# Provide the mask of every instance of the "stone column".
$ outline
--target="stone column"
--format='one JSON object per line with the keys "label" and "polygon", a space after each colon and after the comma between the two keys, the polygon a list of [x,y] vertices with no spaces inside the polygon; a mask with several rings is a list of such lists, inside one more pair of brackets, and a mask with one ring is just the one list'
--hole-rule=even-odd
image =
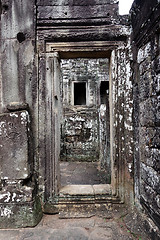
{"label": "stone column", "polygon": [[38,116],[37,111],[37,86],[36,61],[35,42],[36,44],[35,33],[35,0],[22,1],[16,0],[2,0],[1,3],[1,78],[0,88],[2,95],[2,102],[0,110],[0,172],[1,176],[0,195],[0,228],[10,228],[18,227],[33,226],[37,224],[41,217],[42,213],[38,198],[37,197],[37,188],[34,165],[36,167],[36,154],[37,130],[38,128],[36,120]]}

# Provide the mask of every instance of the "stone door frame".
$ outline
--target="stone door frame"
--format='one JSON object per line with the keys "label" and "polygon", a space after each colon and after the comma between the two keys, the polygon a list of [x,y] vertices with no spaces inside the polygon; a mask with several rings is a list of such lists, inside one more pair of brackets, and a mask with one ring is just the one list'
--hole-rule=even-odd
{"label": "stone door frame", "polygon": [[[59,58],[67,58],[67,59],[79,57],[88,57],[97,58],[104,57],[109,58],[110,62],[110,128],[110,141],[111,163],[111,184],[109,184],[109,189],[111,190],[111,194],[103,195],[103,202],[115,202],[124,203],[124,171],[122,170],[125,166],[124,165],[124,160],[122,163],[122,158],[118,159],[116,156],[116,152],[115,145],[118,140],[114,128],[115,124],[115,119],[113,115],[113,110],[115,106],[113,97],[115,97],[113,93],[113,86],[112,77],[113,73],[111,72],[112,66],[112,59],[113,51],[115,55],[115,50],[123,44],[123,42],[94,41],[96,42],[78,42],[74,43],[68,42],[60,42],[56,43],[52,42],[46,42],[46,53],[40,55],[39,57],[43,59],[42,63],[46,66],[41,71],[39,67],[40,75],[40,88],[41,86],[41,78],[43,77],[48,85],[48,89],[44,96],[44,100],[50,108],[50,112],[47,113],[51,118],[48,119],[46,124],[47,130],[46,140],[48,143],[45,150],[47,155],[49,152],[49,159],[44,153],[43,157],[45,158],[45,170],[50,169],[46,175],[46,181],[47,183],[44,195],[44,200],[51,210],[51,206],[56,205],[60,202],[59,176],[60,176],[59,166],[56,164],[59,159],[55,160],[54,155],[55,157],[55,151],[60,151],[55,149],[55,145],[51,135],[56,131],[50,131],[49,127],[53,126],[55,120],[52,118],[55,114],[55,100],[60,98],[59,93],[55,95],[55,90],[50,87],[54,85],[56,81],[53,79],[58,77],[57,74],[59,70],[54,71]],[[43,114],[44,110],[39,105],[39,114]],[[41,60],[39,66],[41,68]],[[39,129],[40,128],[41,123],[39,123]],[[51,88],[54,91],[51,93]],[[45,211],[50,212],[50,209]],[[39,130],[41,135],[41,129]],[[60,138],[57,140],[60,141]],[[48,111],[46,106],[46,110]]]}

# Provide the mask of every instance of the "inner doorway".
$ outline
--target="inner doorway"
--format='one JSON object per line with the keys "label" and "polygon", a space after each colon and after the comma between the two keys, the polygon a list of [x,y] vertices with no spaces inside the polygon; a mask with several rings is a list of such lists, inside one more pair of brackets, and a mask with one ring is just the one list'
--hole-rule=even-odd
{"label": "inner doorway", "polygon": [[[120,82],[117,73],[117,66],[120,66],[120,73],[124,71],[123,67],[117,63],[121,60],[119,53],[120,50],[116,50],[120,43],[114,42],[93,42],[53,42],[46,42],[46,53],[39,56],[39,121],[39,135],[41,144],[40,150],[40,162],[45,165],[41,174],[45,178],[42,178],[42,183],[45,187],[44,196],[46,203],[46,207],[50,212],[59,211],[59,207],[65,206],[78,205],[80,200],[82,204],[94,204],[93,208],[103,202],[104,204],[115,203],[119,203],[124,201],[124,170],[125,168],[123,154],[117,144],[121,141],[119,133],[121,128],[120,127],[124,123],[118,121],[122,117],[117,110],[121,107],[117,101],[118,97]],[[99,98],[99,106],[97,126],[98,137],[102,134],[99,130],[101,129],[99,118],[100,112],[103,120],[104,113],[110,115],[106,120],[111,123],[108,124],[103,138],[98,138],[98,143],[101,148],[104,143],[109,146],[108,151],[103,152],[99,149],[98,161],[87,161],[87,164],[93,166],[93,163],[102,163],[98,165],[101,166],[107,165],[107,175],[109,179],[106,184],[85,185],[77,183],[75,186],[72,181],[69,186],[67,182],[63,184],[59,177],[62,176],[62,167],[60,172],[60,167],[61,163],[70,162],[61,154],[65,152],[65,146],[61,140],[65,135],[63,130],[64,122],[64,97],[62,75],[62,61],[65,60],[79,59],[102,59],[108,61],[107,81],[101,79],[98,88],[94,88],[90,89],[88,79],[85,83],[82,79],[70,81],[72,87],[65,88],[68,93],[70,90],[70,101],[68,105],[71,107],[72,115],[76,114],[75,107],[78,109],[77,113],[86,113],[86,109],[92,110],[94,104],[91,104],[92,96],[90,92],[94,93],[96,89],[98,94],[97,102]],[[81,97],[75,100],[73,96],[77,94],[79,88],[83,93]],[[109,106],[106,110],[103,104],[105,97],[105,92],[107,92],[106,99]],[[82,134],[82,136],[89,136],[89,129]],[[67,170],[63,172],[67,176]],[[90,81],[91,85],[95,81]],[[99,139],[104,140],[99,143]],[[93,159],[97,155],[93,154]],[[100,174],[96,172],[95,176]],[[105,85],[106,90],[103,91]],[[81,86],[77,83],[82,83]],[[95,117],[92,118],[95,122]],[[124,146],[123,141],[121,146]],[[71,172],[73,176],[73,169]],[[51,206],[52,210],[48,207]],[[68,71],[70,72],[70,67]],[[45,179],[44,184],[43,179]]]}
{"label": "inner doorway", "polygon": [[61,186],[70,185],[84,185],[107,184],[111,183],[110,137],[110,116],[109,97],[110,93],[109,88],[110,88],[109,79],[109,58],[84,58],[75,58],[61,59],[60,67],[61,71],[61,77],[60,86],[62,106],[63,111],[61,125],[61,143],[60,164]]}

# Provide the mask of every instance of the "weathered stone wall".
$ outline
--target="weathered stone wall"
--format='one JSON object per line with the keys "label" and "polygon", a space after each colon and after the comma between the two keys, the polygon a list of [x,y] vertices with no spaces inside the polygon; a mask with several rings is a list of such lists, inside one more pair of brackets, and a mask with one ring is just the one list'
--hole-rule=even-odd
{"label": "weathered stone wall", "polygon": [[1,160],[1,179],[5,180],[6,179],[14,180],[21,179],[26,179],[30,177],[32,173],[33,169],[33,166],[32,157],[29,152],[32,148],[29,144],[30,133],[30,129],[29,122],[30,124],[29,115],[27,111],[22,111],[20,112],[16,112],[8,114],[5,114],[1,115],[0,130],[1,142],[0,140],[1,146],[0,144]]}
{"label": "weathered stone wall", "polygon": [[35,39],[35,0],[24,1],[12,0],[14,1],[2,0],[1,3],[1,50],[0,61],[1,59],[0,86],[1,91],[0,98],[1,110],[0,123],[1,128],[0,137],[0,165],[1,173],[0,208],[1,214],[0,223],[1,227],[9,227],[32,226],[36,225],[42,216],[42,213],[39,201],[37,197],[36,161],[37,153],[37,131],[38,127],[37,120],[38,116],[37,111],[37,90],[36,55],[35,48],[36,44]]}
{"label": "weathered stone wall", "polygon": [[[100,121],[99,116],[101,100],[100,91],[102,81],[109,82],[109,62],[107,58],[101,59],[95,59],[80,58],[76,59],[67,59],[69,60],[61,59],[62,79],[62,98],[64,115],[62,126],[61,145],[62,143],[61,156],[61,160],[70,161],[99,161],[100,154],[100,130],[101,133],[106,130],[105,125],[101,123],[101,130],[100,127]],[[84,83],[86,88],[85,91],[86,99],[86,103],[81,105],[76,105],[74,102],[74,98],[81,96],[81,89],[79,89],[79,92],[74,93],[74,84],[78,83]],[[105,146],[101,146],[103,148]]]}
{"label": "weathered stone wall", "polygon": [[[20,174],[25,175],[27,170],[31,165],[31,170],[27,176],[22,182],[17,179],[5,180],[1,179],[2,204],[5,208],[4,200],[9,199],[10,209],[14,214],[10,219],[10,211],[2,209],[3,221],[3,227],[7,226],[12,227],[33,225],[37,223],[41,216],[41,210],[40,205],[36,198],[38,194],[42,197],[43,211],[51,213],[57,212],[59,188],[59,160],[61,107],[60,84],[60,77],[61,79],[59,58],[81,53],[82,58],[86,54],[97,56],[102,55],[110,59],[110,76],[111,82],[110,86],[111,120],[111,161],[112,175],[111,179],[113,200],[120,201],[127,200],[126,202],[132,201],[133,191],[133,182],[132,165],[133,161],[132,146],[133,142],[132,135],[132,85],[130,77],[130,62],[133,58],[130,54],[129,42],[127,40],[130,34],[130,29],[128,18],[118,16],[118,4],[117,0],[99,1],[101,0],[89,1],[78,0],[68,1],[32,0],[24,1],[12,0],[14,1],[2,0],[1,29],[1,67],[2,83],[0,84],[2,95],[2,103],[1,112],[9,119],[11,111],[14,115],[16,112],[27,111],[30,117],[30,128],[31,138],[26,134],[26,130],[21,126],[21,130],[24,135],[26,145],[21,145],[19,150],[23,154],[23,158],[17,157],[22,170]],[[20,206],[16,201],[21,199],[15,197],[13,190],[16,188],[18,192],[25,192]],[[93,106],[99,103],[92,92],[90,100]],[[26,158],[27,150],[27,146],[32,146],[31,150],[34,158],[30,158],[30,153]],[[10,147],[8,152],[15,153],[12,149],[14,145],[14,139],[10,140]],[[58,44],[51,49],[47,48],[47,43]],[[7,161],[17,163],[13,155],[12,158],[7,157]],[[19,121],[13,123],[9,120],[13,129]],[[6,191],[10,191],[11,196],[5,195]],[[6,146],[3,150],[3,157],[7,150]],[[56,47],[62,42],[62,48]],[[94,86],[89,89],[93,90]],[[17,212],[17,205],[19,209]]]}
{"label": "weathered stone wall", "polygon": [[[130,25],[127,17],[123,17],[118,15],[118,1],[114,0],[100,1],[101,0],[87,1],[80,0],[72,1],[52,1],[48,0],[44,1],[40,0],[37,3],[37,27],[38,41],[37,43],[38,51],[42,52],[46,51],[44,38],[46,41],[59,42],[63,42],[92,41],[125,41],[128,34],[128,30],[127,30],[126,25]],[[109,49],[111,50],[111,46]]]}
{"label": "weathered stone wall", "polygon": [[160,34],[159,21],[160,5],[159,1],[135,1],[131,11],[131,16],[133,28],[132,39],[134,55],[133,70],[133,80],[134,86],[133,90],[134,96],[134,130],[135,146],[134,153],[135,175],[135,193],[136,199],[146,210],[159,228],[160,226],[160,172]]}
{"label": "weathered stone wall", "polygon": [[109,81],[109,60],[106,58],[101,58],[97,59],[91,58],[90,59],[84,58],[77,58],[75,59],[62,59],[61,61],[61,65],[63,80],[63,87],[62,85],[63,91],[63,106],[67,107],[68,105],[73,106],[76,108],[76,106],[74,106],[74,99],[73,86],[72,86],[74,82],[84,82],[88,85],[86,85],[87,96],[86,103],[87,107],[93,107],[100,105],[100,87],[101,81]]}
{"label": "weathered stone wall", "polygon": [[[132,117],[133,111],[133,100],[131,72],[132,52],[131,53],[130,38],[128,41],[120,46],[112,52],[111,59],[111,72],[112,86],[111,114],[111,152],[111,169],[113,174],[112,179],[113,186],[118,187],[119,194],[126,204],[132,205],[134,200],[133,191],[133,171],[134,173],[133,164],[133,121]],[[116,165],[117,165],[116,170],[114,170]],[[117,174],[120,176],[117,179]],[[127,30],[130,31],[130,29]]]}
{"label": "weathered stone wall", "polygon": [[[51,1],[37,1],[37,8],[38,12],[37,19],[37,50],[39,54],[39,126],[39,184],[41,193],[45,202],[45,211],[54,212],[51,206],[56,205],[58,189],[55,191],[58,173],[54,165],[54,147],[53,147],[54,138],[51,131],[54,127],[54,118],[52,122],[53,100],[53,96],[51,92],[54,82],[49,75],[54,73],[53,69],[52,60],[53,55],[58,52],[59,58],[71,58],[84,57],[88,56],[89,58],[102,56],[110,58],[111,94],[110,98],[111,106],[111,146],[112,150],[111,155],[112,181],[112,189],[113,195],[119,197],[123,202],[125,194],[128,203],[133,200],[133,184],[132,180],[133,174],[133,164],[132,146],[133,142],[132,133],[132,85],[130,79],[130,63],[131,59],[129,47],[127,40],[130,33],[130,25],[127,17],[122,17],[118,15],[118,2],[113,0],[109,1]],[[86,11],[79,11],[79,9],[85,9],[92,10],[86,19]],[[124,181],[128,187],[125,192],[124,185]]]}
{"label": "weathered stone wall", "polygon": [[[2,111],[2,81],[1,68],[1,63],[0,65],[0,114]],[[2,5],[0,1],[0,16],[2,11]],[[1,17],[0,19],[0,33],[1,31]],[[1,50],[0,52],[0,63],[1,61]],[[1,32],[0,34],[0,40],[1,38]]]}
{"label": "weathered stone wall", "polygon": [[111,24],[112,20],[117,18],[118,14],[118,1],[116,0],[112,0],[102,1],[98,0],[90,1],[92,0],[87,1],[81,0],[54,1],[48,0],[46,1],[40,0],[37,1],[38,9],[38,23],[42,24],[44,25],[49,24],[54,22],[54,25],[60,24],[61,25],[71,24],[88,23],[94,23],[92,24],[98,23],[102,24],[107,22],[107,23]]}
{"label": "weathered stone wall", "polygon": [[1,175],[0,190],[0,220],[1,228],[15,227],[26,226],[33,226],[37,224],[41,217],[40,203],[36,197],[36,193],[37,191],[33,174],[33,156],[31,136],[30,121],[29,113],[26,111],[18,111],[16,112],[0,114],[0,171]]}
{"label": "weathered stone wall", "polygon": [[90,162],[99,160],[99,137],[98,124],[99,126],[98,119],[98,113],[96,109],[83,109],[83,110],[76,113],[75,112],[65,113],[64,119],[63,120],[64,122],[62,128],[61,145],[62,143],[61,152],[61,160],[68,161],[90,161]]}

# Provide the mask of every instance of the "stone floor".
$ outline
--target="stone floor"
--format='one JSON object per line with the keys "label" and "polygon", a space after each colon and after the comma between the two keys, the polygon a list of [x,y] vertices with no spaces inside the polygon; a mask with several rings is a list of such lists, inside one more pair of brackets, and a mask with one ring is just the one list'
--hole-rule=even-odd
{"label": "stone floor", "polygon": [[[8,230],[2,229],[0,231],[0,240],[154,240],[149,237],[142,220],[141,219],[135,210],[130,211],[122,204],[106,211],[97,212],[89,217],[87,217],[87,213],[83,214],[83,218],[77,217],[73,218],[74,215],[70,216],[71,218],[64,219],[61,214],[51,215],[44,215],[40,223],[36,227],[32,228],[28,228],[12,229]],[[72,195],[77,193],[77,184],[81,184],[78,189],[78,194],[89,194],[93,195],[98,194],[110,194],[110,186],[107,182],[104,176],[105,176],[106,172],[100,170],[97,163],[66,163],[62,162],[61,165],[61,182],[62,188],[59,194],[64,194],[66,193]]]}
{"label": "stone floor", "polygon": [[93,185],[96,184],[106,184],[110,183],[108,178],[105,176],[109,175],[107,174],[107,170],[103,169],[100,168],[98,162],[61,162],[60,164],[61,180],[61,184],[62,186],[66,185],[83,184]]}
{"label": "stone floor", "polygon": [[151,240],[141,225],[142,221],[139,219],[134,211],[129,214],[125,208],[123,211],[116,210],[112,211],[110,216],[94,216],[89,218],[69,219],[59,219],[59,215],[44,215],[42,220],[39,225],[34,228],[29,228],[13,230],[0,230],[0,240]]}

